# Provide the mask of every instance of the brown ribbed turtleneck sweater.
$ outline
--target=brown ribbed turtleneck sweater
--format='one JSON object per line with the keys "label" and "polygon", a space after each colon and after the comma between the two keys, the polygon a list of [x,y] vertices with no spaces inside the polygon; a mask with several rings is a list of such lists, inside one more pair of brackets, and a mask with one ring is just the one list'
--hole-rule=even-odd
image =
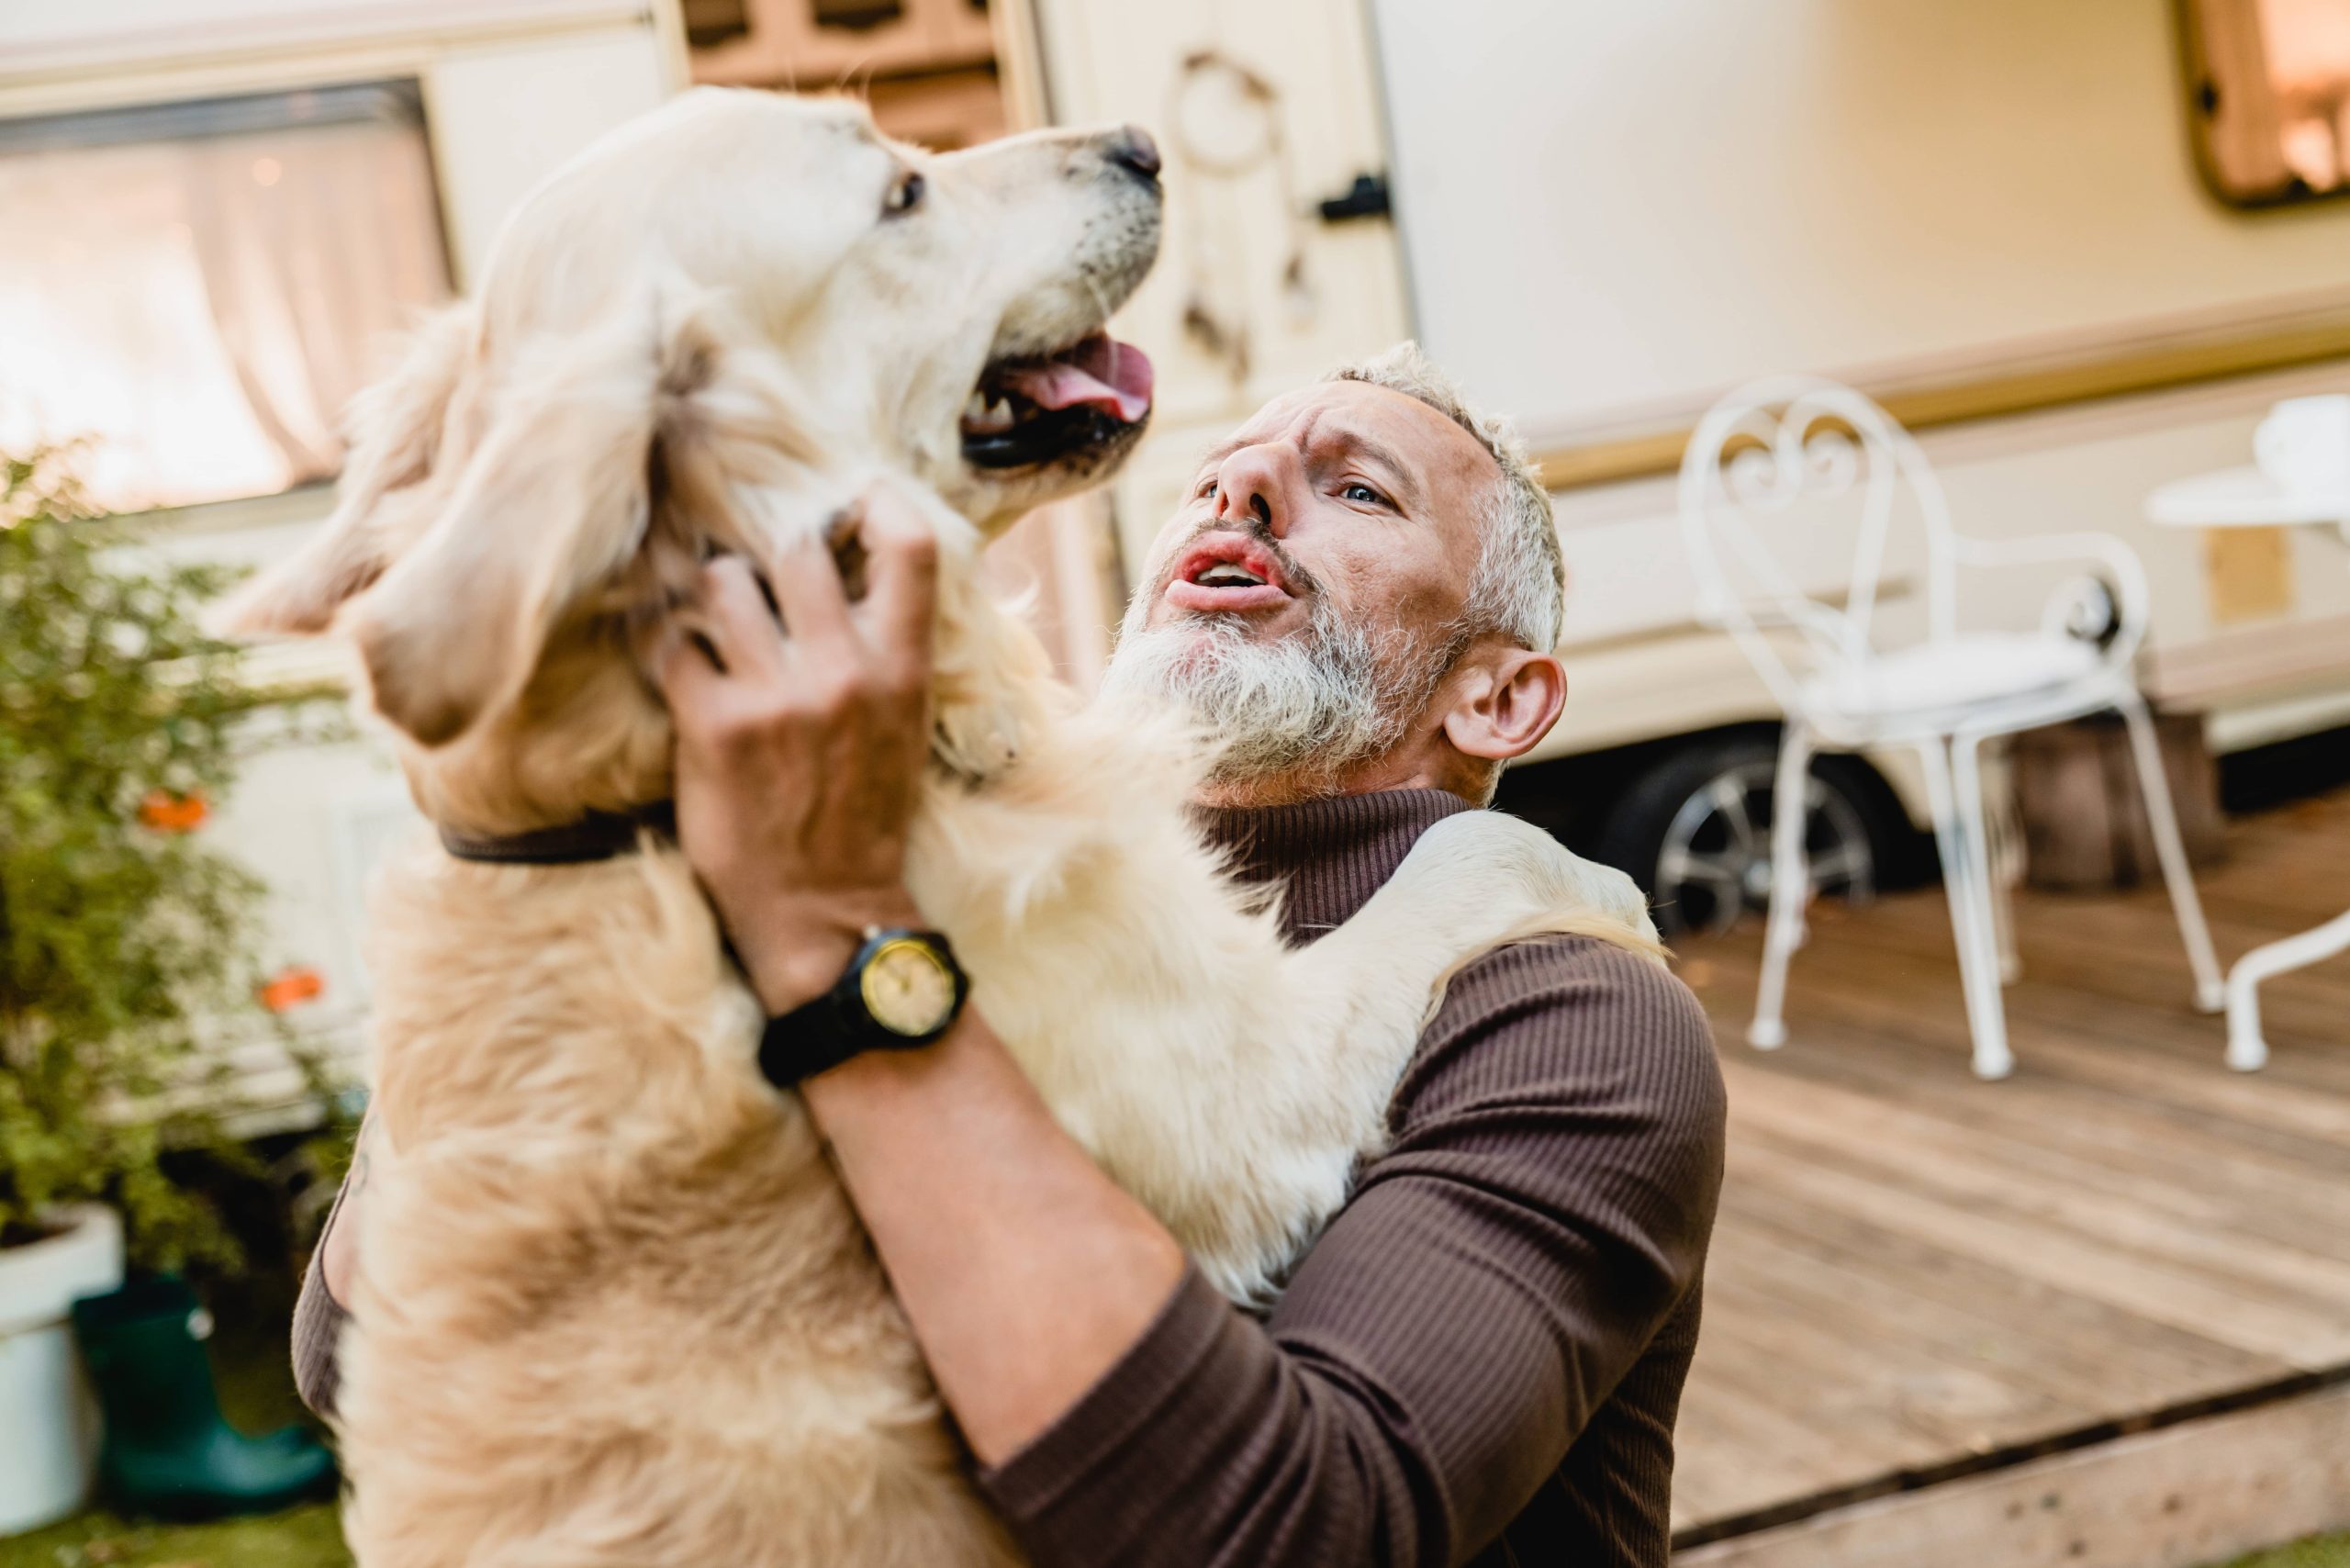
{"label": "brown ribbed turtleneck sweater", "polygon": [[[1673,1426],[1697,1332],[1701,1268],[1721,1178],[1724,1098],[1705,1017],[1687,990],[1648,960],[1588,938],[1554,938],[1490,953],[1456,976],[1405,1071],[1390,1110],[1393,1135],[1262,1324],[1239,1314],[1191,1274],[1136,1345],[1054,1427],[981,1483],[1039,1568],[1445,1564],[1660,1568],[1667,1562]],[[1439,790],[1403,790],[1208,815],[1248,879],[1285,879],[1290,935],[1301,944],[1348,919],[1394,870],[1421,831],[1466,804]],[[312,1269],[295,1323],[297,1376],[315,1407],[330,1403],[340,1314]]]}

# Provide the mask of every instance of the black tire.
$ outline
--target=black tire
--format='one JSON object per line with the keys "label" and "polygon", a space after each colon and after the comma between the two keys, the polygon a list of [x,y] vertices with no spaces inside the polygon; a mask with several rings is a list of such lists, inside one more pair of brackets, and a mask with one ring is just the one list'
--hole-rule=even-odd
{"label": "black tire", "polygon": [[[1777,756],[1777,736],[1767,731],[1698,736],[1665,750],[1626,777],[1602,812],[1589,848],[1593,857],[1628,872],[1651,897],[1659,929],[1669,935],[1696,930],[1719,931],[1767,907],[1772,784]],[[1867,762],[1847,755],[1815,757],[1809,774],[1811,812],[1806,841],[1822,892],[1864,903],[1884,887],[1908,879],[1915,835],[1890,788]]]}

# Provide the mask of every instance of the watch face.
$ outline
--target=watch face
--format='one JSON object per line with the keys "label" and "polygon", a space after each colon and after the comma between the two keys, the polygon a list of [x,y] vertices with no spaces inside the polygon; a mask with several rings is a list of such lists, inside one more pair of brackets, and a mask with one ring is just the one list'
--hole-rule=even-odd
{"label": "watch face", "polygon": [[890,1032],[910,1037],[924,1036],[943,1028],[954,1013],[957,997],[956,977],[943,958],[926,943],[912,937],[898,937],[880,946],[863,969],[858,984],[867,1008],[876,1021]]}

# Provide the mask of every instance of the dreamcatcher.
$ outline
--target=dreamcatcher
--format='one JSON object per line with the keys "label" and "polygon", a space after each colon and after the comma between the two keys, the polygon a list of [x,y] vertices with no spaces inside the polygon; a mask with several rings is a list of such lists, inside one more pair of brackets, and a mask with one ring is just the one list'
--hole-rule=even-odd
{"label": "dreamcatcher", "polygon": [[1248,258],[1245,238],[1256,225],[1247,198],[1246,181],[1270,166],[1287,247],[1280,273],[1282,307],[1294,322],[1304,323],[1317,305],[1305,258],[1305,212],[1298,201],[1282,131],[1282,108],[1279,88],[1255,71],[1212,48],[1186,55],[1175,78],[1166,118],[1176,160],[1188,174],[1182,188],[1192,195],[1193,215],[1186,229],[1183,330],[1204,353],[1221,364],[1236,387],[1247,381],[1252,360]]}

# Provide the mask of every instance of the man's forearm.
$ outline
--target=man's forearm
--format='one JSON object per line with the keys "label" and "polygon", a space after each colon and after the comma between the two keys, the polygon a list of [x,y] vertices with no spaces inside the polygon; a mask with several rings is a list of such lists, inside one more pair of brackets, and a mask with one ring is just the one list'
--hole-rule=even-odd
{"label": "man's forearm", "polygon": [[[662,685],[678,736],[676,797],[680,840],[768,1014],[779,1017],[831,987],[869,927],[924,924],[902,883],[907,827],[930,761],[929,644],[935,622],[938,536],[927,513],[883,485],[859,501],[856,528],[867,556],[864,594],[852,600],[825,537],[811,530],[781,541],[762,578],[741,556],[711,562],[699,578],[693,635],[675,635],[659,653]],[[872,1053],[809,1083],[806,1095],[947,1401],[982,1459],[1000,1461],[1042,1432],[1139,1338],[1182,1274],[1181,1250],[1153,1218],[1104,1178],[1059,1127],[976,1013],[968,1012],[944,1040],[911,1054]]]}
{"label": "man's forearm", "polygon": [[912,1053],[869,1053],[808,1081],[803,1090],[940,1387],[979,1460],[998,1465],[1044,1432],[1137,1342],[1176,1288],[1185,1266],[1181,1248],[1151,1214],[1114,1185],[1057,1123],[1027,1079],[973,1009],[938,1044]]}

